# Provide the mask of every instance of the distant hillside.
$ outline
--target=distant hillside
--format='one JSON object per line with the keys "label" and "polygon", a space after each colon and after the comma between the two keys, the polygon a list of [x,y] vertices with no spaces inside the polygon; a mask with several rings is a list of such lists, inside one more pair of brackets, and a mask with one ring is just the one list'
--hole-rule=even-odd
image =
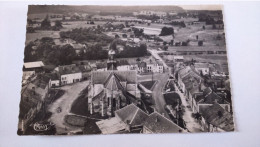
{"label": "distant hillside", "polygon": [[171,12],[169,11],[178,12],[182,12],[186,11],[182,8],[178,6],[92,6],[88,5],[84,6],[80,6],[62,5],[30,5],[29,7],[28,14],[50,13],[63,13],[61,14],[78,12],[85,13],[89,13],[91,14],[99,12],[120,12],[131,13],[137,11],[158,11]]}

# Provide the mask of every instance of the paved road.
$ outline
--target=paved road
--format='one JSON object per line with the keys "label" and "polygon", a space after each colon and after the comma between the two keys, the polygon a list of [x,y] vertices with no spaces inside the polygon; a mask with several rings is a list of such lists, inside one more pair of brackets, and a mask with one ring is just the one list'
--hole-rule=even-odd
{"label": "paved road", "polygon": [[158,112],[162,114],[163,112],[165,116],[165,117],[169,118],[168,114],[164,108],[166,103],[165,102],[163,95],[163,90],[169,78],[170,72],[169,68],[162,58],[157,54],[165,51],[160,51],[149,49],[148,50],[152,55],[154,58],[162,62],[166,73],[154,74],[154,79],[158,81],[153,90],[152,96],[155,102],[155,107]]}
{"label": "paved road", "polygon": [[186,101],[186,97],[183,94],[183,92],[182,94],[175,83],[176,91],[180,96],[182,103],[182,105],[186,108],[184,109],[185,111],[183,116],[183,120],[184,120],[186,124],[186,128],[191,132],[202,132],[201,127],[201,126],[196,119],[192,117],[192,113],[193,113],[187,100]]}
{"label": "paved road", "polygon": [[[73,130],[74,131],[79,129],[67,126],[64,122],[64,117],[68,114],[70,113],[71,106],[74,101],[76,100],[80,93],[89,83],[89,81],[83,81],[70,85],[64,86],[59,89],[61,89],[65,90],[65,93],[59,99],[49,106],[49,111],[52,112],[52,117],[51,115],[50,121],[54,123],[56,127],[56,130],[58,134],[62,133],[66,133]],[[57,108],[60,107],[62,111],[59,113],[57,113]]]}
{"label": "paved road", "polygon": [[158,112],[162,114],[163,112],[168,118],[167,113],[164,108],[165,104],[166,104],[163,96],[163,89],[165,85],[166,84],[169,77],[168,73],[163,73],[165,74],[161,74],[161,76],[157,76],[159,77],[155,79],[158,81],[154,88],[152,95],[153,98],[155,102],[155,107]]}

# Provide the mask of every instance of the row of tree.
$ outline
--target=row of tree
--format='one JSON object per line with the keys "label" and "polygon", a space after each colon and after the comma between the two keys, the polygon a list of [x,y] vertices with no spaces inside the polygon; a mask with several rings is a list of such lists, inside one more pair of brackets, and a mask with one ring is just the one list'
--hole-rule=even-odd
{"label": "row of tree", "polygon": [[105,45],[109,45],[107,44],[113,41],[113,38],[106,35],[102,33],[103,32],[99,29],[85,28],[77,28],[70,31],[64,31],[60,32],[60,37],[63,39],[71,39],[77,41],[75,42],[84,43],[97,42],[101,43]]}

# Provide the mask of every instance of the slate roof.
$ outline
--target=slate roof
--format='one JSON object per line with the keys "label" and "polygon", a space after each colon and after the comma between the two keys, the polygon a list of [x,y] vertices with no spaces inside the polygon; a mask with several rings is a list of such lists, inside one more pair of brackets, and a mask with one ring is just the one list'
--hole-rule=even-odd
{"label": "slate roof", "polygon": [[91,66],[89,65],[80,65],[78,66],[81,72],[91,72]]}
{"label": "slate roof", "polygon": [[120,81],[127,81],[130,85],[132,82],[132,84],[137,82],[137,76],[136,71],[132,71],[134,70],[130,71],[92,71],[91,75],[92,79],[92,83],[95,84],[104,84],[106,80],[112,72],[117,76]]}
{"label": "slate roof", "polygon": [[126,60],[118,60],[117,63],[118,66],[126,65],[130,65],[128,61]]}
{"label": "slate roof", "polygon": [[203,93],[197,96],[195,99],[197,102],[207,104],[215,104],[213,103],[218,102],[220,104],[229,104],[225,99],[224,95],[222,93],[218,94],[212,91],[211,88],[207,87],[208,88],[204,89]]}
{"label": "slate roof", "polygon": [[35,80],[34,80],[30,83],[34,85],[37,87],[44,89],[47,87],[45,86],[48,86],[50,78],[51,77],[47,75],[49,74],[38,74]]}
{"label": "slate roof", "polygon": [[148,115],[135,105],[133,104],[129,104],[131,105],[128,105],[120,109],[115,112],[116,117],[120,118],[120,120],[121,120],[127,124],[128,123],[132,126],[138,126],[143,125],[145,121],[148,117]]}
{"label": "slate roof", "polygon": [[113,73],[111,73],[107,79],[104,85],[105,85],[106,88],[112,91],[113,90],[120,90],[118,89],[123,90],[124,89],[120,82],[119,78]]}
{"label": "slate roof", "polygon": [[217,103],[223,104],[228,103],[223,99],[225,98],[220,96],[214,92],[210,93],[210,94],[205,96],[204,100],[201,102],[208,104],[213,104],[215,102],[219,102]]}
{"label": "slate roof", "polygon": [[209,87],[207,87],[207,88],[203,90],[203,94],[204,96],[209,95],[212,91],[213,90]]}
{"label": "slate roof", "polygon": [[27,68],[37,68],[45,66],[44,65],[42,61],[36,61],[34,62],[28,62],[24,63],[24,67]]}
{"label": "slate roof", "polygon": [[197,79],[201,79],[201,78],[197,73],[192,70],[190,66],[186,66],[186,67],[180,70],[179,71],[180,78],[183,79],[188,76],[188,77],[192,77],[191,76]]}
{"label": "slate roof", "polygon": [[147,63],[145,62],[140,62],[139,64],[138,62],[138,67],[144,67],[144,69],[147,65]]}
{"label": "slate roof", "polygon": [[148,118],[146,120],[144,124],[144,128],[145,127],[154,133],[172,133],[187,132],[184,130],[176,124],[174,123],[170,120],[163,116],[157,112],[153,112],[155,113],[150,114]]}
{"label": "slate roof", "polygon": [[206,109],[201,109],[201,112],[202,116],[206,121],[214,126],[218,127],[226,131],[233,131],[234,129],[234,124],[232,115],[228,112],[222,107],[217,103],[216,103],[209,107],[204,108]]}

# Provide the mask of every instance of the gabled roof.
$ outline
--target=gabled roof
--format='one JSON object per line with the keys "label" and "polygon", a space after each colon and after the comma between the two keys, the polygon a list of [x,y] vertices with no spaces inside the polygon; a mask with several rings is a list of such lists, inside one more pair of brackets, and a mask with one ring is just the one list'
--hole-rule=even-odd
{"label": "gabled roof", "polygon": [[222,94],[218,94],[213,91],[212,90],[210,87],[206,87],[208,88],[204,89],[202,94],[198,95],[195,99],[198,103],[209,104],[214,104],[216,102],[220,104],[229,104],[225,99],[224,95]]}
{"label": "gabled roof", "polygon": [[216,103],[209,107],[204,108],[206,109],[201,109],[200,111],[202,115],[202,116],[206,121],[214,126],[218,127],[226,131],[233,131],[234,129],[234,124],[232,115],[228,112],[222,107],[217,103]]}
{"label": "gabled roof", "polygon": [[207,87],[207,88],[203,90],[203,94],[204,96],[209,95],[212,91],[213,90],[209,87]]}
{"label": "gabled roof", "polygon": [[175,133],[186,132],[186,131],[173,122],[167,118],[163,116],[157,112],[153,112],[155,113],[150,114],[148,118],[146,120],[144,124],[144,127],[148,129],[154,133]]}
{"label": "gabled roof", "polygon": [[127,124],[127,123],[132,126],[138,126],[143,125],[145,121],[148,117],[148,115],[135,105],[133,104],[129,104],[131,105],[128,105],[116,111],[115,114],[118,118]]}
{"label": "gabled roof", "polygon": [[126,128],[126,124],[118,118],[117,117],[113,117],[113,118],[103,120],[96,122],[97,126],[98,126],[102,133],[103,134],[111,134],[116,133],[120,131],[125,129]]}
{"label": "gabled roof", "polygon": [[34,80],[30,83],[34,85],[37,87],[42,88],[40,89],[45,89],[48,85],[49,84],[49,80],[51,79],[49,75],[47,74],[38,74],[35,80]]}
{"label": "gabled roof", "polygon": [[225,98],[220,96],[214,92],[209,93],[211,94],[206,95],[203,101],[201,102],[208,104],[214,104],[212,103],[217,102],[221,104],[226,104],[224,103],[228,104],[227,103],[224,99]]}
{"label": "gabled roof", "polygon": [[112,91],[113,90],[120,90],[118,89],[122,90],[123,88],[123,87],[120,82],[119,78],[113,73],[111,73],[107,79],[104,85],[106,86],[104,87]]}
{"label": "gabled roof", "polygon": [[90,72],[91,70],[91,66],[89,65],[80,65],[78,66],[81,72]]}
{"label": "gabled roof", "polygon": [[132,71],[92,71],[92,75],[91,73],[92,79],[92,83],[95,84],[104,84],[106,80],[112,72],[116,75],[121,82],[124,81],[128,81],[126,82],[132,84],[137,82],[137,75],[136,71],[130,70]]}
{"label": "gabled roof", "polygon": [[193,77],[197,79],[201,79],[201,78],[196,72],[192,70],[190,66],[186,66],[186,67],[180,70],[179,71],[180,78],[183,79],[186,77],[186,78]]}
{"label": "gabled roof", "polygon": [[144,69],[147,65],[147,63],[145,62],[139,62],[138,65],[138,67],[144,67]]}
{"label": "gabled roof", "polygon": [[34,62],[28,62],[24,63],[24,67],[27,68],[37,68],[45,66],[44,65],[42,61],[36,61]]}

